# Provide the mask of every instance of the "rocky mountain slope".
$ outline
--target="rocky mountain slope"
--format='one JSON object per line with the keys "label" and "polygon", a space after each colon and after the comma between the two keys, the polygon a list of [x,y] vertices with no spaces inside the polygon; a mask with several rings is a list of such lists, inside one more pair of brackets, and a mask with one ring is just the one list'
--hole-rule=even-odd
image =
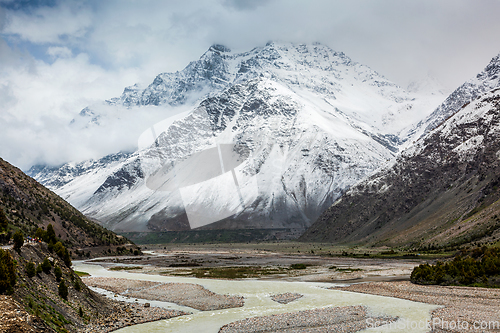
{"label": "rocky mountain slope", "polygon": [[[110,300],[88,288],[71,268],[71,260],[65,247],[69,248],[74,259],[96,255],[111,254],[139,254],[138,247],[123,237],[116,234],[91,221],[55,194],[4,160],[0,160],[0,241],[6,242],[14,231],[14,245],[2,245],[0,252],[0,295],[0,309],[0,332],[68,332],[109,331],[133,324],[147,321],[164,319],[184,314],[178,311],[149,308],[137,305],[129,305]],[[48,238],[47,242],[28,240],[21,238],[19,244],[15,241],[20,230],[26,237],[39,235],[43,239]]]}
{"label": "rocky mountain slope", "polygon": [[[113,305],[98,294],[90,290],[72,270],[64,264],[63,260],[54,259],[46,243],[25,245],[18,251],[10,251],[11,258],[16,261],[16,283],[12,294],[8,296],[3,296],[3,303],[6,307],[5,312],[10,308],[15,308],[9,319],[2,322],[1,327],[6,332],[70,332],[83,331],[86,326],[98,312],[109,315],[113,309]],[[30,263],[36,266],[40,265],[48,258],[52,259],[45,270],[32,275],[28,275],[26,266]],[[61,280],[66,286],[68,293],[65,299],[59,295],[59,285]],[[54,274],[57,266],[61,273],[59,278]]]}
{"label": "rocky mountain slope", "polygon": [[[80,278],[78,273],[74,271],[50,251],[50,246],[43,243],[27,243],[18,250],[8,250],[0,249],[3,265],[5,261],[16,262],[11,266],[15,277],[15,283],[11,291],[7,291],[7,295],[0,295],[0,331],[14,333],[37,332],[58,332],[62,333],[75,332],[108,332],[131,325],[152,321],[166,319],[185,314],[184,312],[116,301],[109,299],[87,287]],[[5,264],[0,269],[0,294],[5,292]]]}
{"label": "rocky mountain slope", "polygon": [[73,250],[74,259],[77,257],[77,252],[81,254],[91,252],[109,250],[115,252],[118,247],[128,249],[137,250],[137,246],[123,237],[119,236],[87,218],[77,210],[58,196],[30,177],[17,168],[0,158],[0,207],[5,213],[11,230],[21,230],[25,237],[29,236],[34,237],[38,228],[47,230],[48,224],[52,225],[56,235],[68,249]]}
{"label": "rocky mountain slope", "polygon": [[500,80],[498,76],[500,69],[499,57],[495,57],[481,74],[455,91],[437,111],[459,107],[457,112],[402,153],[392,167],[386,168],[351,188],[325,212],[320,217],[300,239],[307,241],[317,241],[398,245],[403,245],[411,248],[452,246],[473,242],[497,242],[500,235],[500,192],[498,188],[500,183]]}
{"label": "rocky mountain slope", "polygon": [[114,231],[162,231],[201,228],[221,229],[260,228],[290,228],[305,229],[350,186],[362,179],[393,158],[405,142],[411,141],[405,131],[431,112],[441,100],[441,95],[424,96],[405,91],[369,68],[354,62],[345,55],[320,44],[304,45],[271,43],[245,53],[234,53],[224,46],[214,45],[197,61],[192,62],[181,72],[160,74],[145,90],[135,86],[126,88],[122,96],[85,109],[75,121],[80,126],[96,126],[116,108],[139,110],[156,107],[165,109],[166,119],[154,125],[138,139],[139,149],[133,153],[110,155],[102,159],[68,164],[55,168],[40,166],[31,169],[30,174],[88,215],[101,221]]}

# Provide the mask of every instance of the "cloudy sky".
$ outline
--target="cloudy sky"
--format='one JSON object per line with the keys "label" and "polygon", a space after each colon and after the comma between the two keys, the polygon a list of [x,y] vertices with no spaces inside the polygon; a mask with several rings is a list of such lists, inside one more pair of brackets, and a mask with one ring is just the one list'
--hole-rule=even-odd
{"label": "cloudy sky", "polygon": [[137,83],[148,85],[158,73],[180,70],[190,61],[195,60],[213,43],[221,43],[235,50],[245,51],[271,40],[297,42],[321,42],[372,68],[401,86],[430,76],[438,80],[447,91],[451,91],[483,69],[490,59],[500,52],[500,0],[345,0],[296,0],[90,0],[74,1],[62,0],[0,0],[0,157],[25,170],[35,163],[57,164],[66,161],[98,156],[119,148],[128,138],[110,130],[105,134],[115,135],[114,144],[104,145],[100,137],[71,133],[67,125],[81,109],[90,104],[121,95],[124,87]]}

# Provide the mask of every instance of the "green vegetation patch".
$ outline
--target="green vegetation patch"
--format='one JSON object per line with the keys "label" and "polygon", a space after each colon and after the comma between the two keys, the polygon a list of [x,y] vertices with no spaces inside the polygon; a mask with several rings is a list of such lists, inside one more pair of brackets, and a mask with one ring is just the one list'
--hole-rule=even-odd
{"label": "green vegetation patch", "polygon": [[89,276],[90,276],[90,274],[86,272],[76,271],[73,272],[80,277]]}
{"label": "green vegetation patch", "polygon": [[114,271],[131,270],[140,270],[144,267],[138,266],[115,266],[117,267],[113,267],[109,268],[109,270]]}
{"label": "green vegetation patch", "polygon": [[25,303],[27,306],[26,310],[31,314],[36,316],[40,318],[49,326],[54,330],[59,333],[67,333],[68,331],[64,326],[68,324],[72,325],[73,323],[65,318],[62,314],[57,311],[51,306],[46,303],[46,301],[51,301],[45,297],[41,295],[32,295],[25,298]]}
{"label": "green vegetation patch", "polygon": [[4,293],[9,294],[13,293],[13,288],[16,282],[15,263],[10,253],[6,250],[0,249],[0,294]]}
{"label": "green vegetation patch", "polygon": [[482,287],[500,287],[500,247],[489,248],[483,247],[474,249],[469,251],[465,250],[461,251],[452,261],[446,262],[439,261],[434,265],[422,264],[415,268],[410,276],[413,283],[423,284],[456,285]]}
{"label": "green vegetation patch", "polygon": [[357,271],[361,271],[364,269],[357,268],[353,268],[349,267],[345,268],[341,268],[336,266],[331,266],[328,268],[339,272],[344,272],[349,273]]}
{"label": "green vegetation patch", "polygon": [[234,279],[255,278],[266,275],[278,274],[282,274],[287,271],[285,268],[277,267],[245,266],[239,267],[223,267],[201,268],[196,268],[191,271],[190,275],[200,278]]}
{"label": "green vegetation patch", "polygon": [[302,263],[298,263],[290,265],[290,268],[293,269],[299,270],[304,269],[308,268],[307,267],[307,265]]}
{"label": "green vegetation patch", "polygon": [[3,208],[0,207],[0,232],[8,230],[8,220],[3,209]]}
{"label": "green vegetation patch", "polygon": [[47,231],[45,231],[39,227],[35,233],[35,237],[42,240],[48,244],[48,248],[50,252],[54,252],[63,260],[67,267],[71,267],[71,258],[69,253],[65,246],[62,243],[56,236],[52,224],[48,224]]}

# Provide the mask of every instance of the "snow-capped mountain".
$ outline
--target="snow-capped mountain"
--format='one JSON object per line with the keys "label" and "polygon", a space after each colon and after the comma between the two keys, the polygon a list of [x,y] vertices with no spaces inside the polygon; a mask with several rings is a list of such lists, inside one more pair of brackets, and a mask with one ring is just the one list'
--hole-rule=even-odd
{"label": "snow-capped mountain", "polygon": [[442,116],[445,112],[458,108],[456,112],[438,126],[429,131],[435,121],[423,122],[427,125],[423,130],[429,132],[398,156],[395,164],[379,171],[365,180],[352,187],[327,210],[318,219],[301,238],[306,241],[355,242],[392,246],[401,245],[416,248],[433,246],[438,247],[452,247],[473,241],[491,242],[500,235],[499,205],[500,193],[498,186],[500,182],[500,76],[500,61],[497,55],[482,73],[453,92],[433,114]]}
{"label": "snow-capped mountain", "polygon": [[155,124],[138,138],[139,149],[135,153],[110,155],[100,160],[64,165],[59,168],[37,167],[30,171],[31,175],[48,186],[88,215],[101,221],[113,230],[128,231],[175,230],[198,228],[306,228],[347,189],[392,159],[408,137],[399,135],[431,113],[443,98],[440,94],[428,95],[407,92],[372,70],[321,44],[308,45],[269,43],[265,46],[242,53],[234,53],[224,46],[214,45],[197,61],[192,62],[181,72],[160,74],[145,90],[135,86],[126,88],[121,96],[83,110],[76,122],[99,127],[99,119],[110,116],[107,110],[126,107],[132,111],[155,107],[167,109],[165,120]]}

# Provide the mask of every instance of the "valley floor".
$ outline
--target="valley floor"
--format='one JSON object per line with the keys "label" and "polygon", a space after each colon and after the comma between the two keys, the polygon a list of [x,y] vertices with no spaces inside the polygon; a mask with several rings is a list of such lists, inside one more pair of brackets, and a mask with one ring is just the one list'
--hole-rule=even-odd
{"label": "valley floor", "polygon": [[[500,317],[498,313],[500,306],[500,291],[496,289],[461,287],[424,286],[412,284],[408,281],[412,268],[423,262],[422,260],[344,258],[271,252],[252,249],[233,249],[222,248],[210,250],[198,247],[186,247],[177,250],[157,248],[141,257],[115,258],[106,258],[98,260],[99,264],[110,270],[151,275],[186,277],[203,277],[236,279],[249,278],[253,280],[278,281],[298,281],[343,283],[347,285],[333,289],[397,298],[439,306],[430,310],[429,332],[500,332]],[[370,310],[364,307],[347,306],[286,313],[277,315],[254,317],[236,321],[223,327],[219,332],[238,332],[242,329],[246,332],[268,331],[293,332],[315,332],[320,328],[326,332],[332,331],[355,332],[367,328],[368,318],[373,322],[386,323],[395,322],[395,318],[371,316]],[[194,284],[190,286],[184,286],[181,295],[176,288],[159,288],[152,299],[157,299],[161,296],[161,300],[189,306],[182,301],[194,297],[204,297],[199,308],[221,308],[221,300],[201,290],[199,285]],[[120,293],[125,286],[119,278],[85,278],[87,284]],[[278,299],[283,298],[292,303],[302,295],[275,295]],[[406,331],[413,332],[412,326],[408,326]],[[137,296],[128,296],[133,298],[142,294],[138,288]],[[145,290],[152,286],[144,286]],[[287,327],[281,327],[285,322]],[[143,298],[149,298],[144,294]]]}
{"label": "valley floor", "polygon": [[298,253],[280,252],[265,247],[259,248],[253,246],[238,248],[225,246],[215,247],[194,245],[165,249],[161,247],[143,249],[146,256],[136,256],[99,259],[94,262],[115,271],[121,270],[130,272],[171,276],[234,279],[242,278],[275,279],[290,281],[319,282],[347,282],[352,283],[374,281],[391,281],[408,280],[414,267],[422,263],[421,259],[397,259],[334,257],[310,254],[310,251]]}

